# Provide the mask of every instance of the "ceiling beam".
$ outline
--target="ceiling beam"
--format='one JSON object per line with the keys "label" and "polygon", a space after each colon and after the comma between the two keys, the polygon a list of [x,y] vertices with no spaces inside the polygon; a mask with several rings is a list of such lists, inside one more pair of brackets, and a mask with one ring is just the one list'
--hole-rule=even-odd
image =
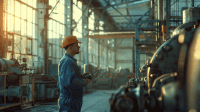
{"label": "ceiling beam", "polygon": [[[95,0],[92,0],[90,5],[89,8],[89,9],[93,9],[94,12],[100,12],[98,13],[99,17],[100,17],[103,12],[103,9],[94,9],[94,7],[102,7],[102,5],[99,1]],[[112,25],[114,29],[118,29],[118,27],[114,24],[116,24],[114,20],[113,20],[111,16],[110,18],[110,15],[105,11],[103,15],[103,17],[106,21],[104,22],[108,22],[106,24]],[[82,1],[82,3],[86,4],[91,0],[80,0],[78,1]]]}
{"label": "ceiling beam", "polygon": [[[116,6],[124,5],[127,4],[123,2],[123,3],[116,4],[114,5],[110,5],[106,7],[101,7],[103,6],[99,7],[95,7],[92,9],[101,9],[108,8]],[[126,3],[130,4],[128,3],[133,3],[138,1],[142,1],[140,0],[136,0],[132,1]]]}
{"label": "ceiling beam", "polygon": [[[135,17],[139,16],[140,17],[144,15],[122,15],[124,16],[120,15],[109,15],[112,17],[117,17],[130,16],[134,16],[132,17],[136,16]],[[150,15],[146,15],[144,16],[148,16]]]}
{"label": "ceiling beam", "polygon": [[[96,39],[100,39],[111,38],[135,38],[135,34],[115,34],[111,35],[89,35],[88,37]],[[140,39],[145,39],[147,38],[143,35],[140,35]],[[147,34],[147,36],[150,36],[152,34]]]}
{"label": "ceiling beam", "polygon": [[[108,30],[91,30],[89,31],[96,32],[102,32],[100,31],[105,32],[125,32],[132,31],[130,32],[135,31],[135,28],[131,29],[127,29],[119,30],[112,30],[114,29]],[[147,28],[149,29],[145,28],[139,28],[143,31],[155,31],[157,29],[153,28]]]}

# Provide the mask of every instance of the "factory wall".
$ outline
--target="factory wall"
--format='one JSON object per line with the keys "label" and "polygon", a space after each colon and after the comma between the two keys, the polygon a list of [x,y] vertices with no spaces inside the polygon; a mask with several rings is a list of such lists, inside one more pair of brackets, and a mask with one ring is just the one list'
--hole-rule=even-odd
{"label": "factory wall", "polygon": [[[4,19],[4,24],[5,38],[14,39],[14,44],[8,46],[8,50],[6,53],[6,59],[10,59],[12,56],[10,51],[14,51],[13,57],[21,63],[24,63],[20,60],[23,58],[27,58],[27,63],[28,67],[35,66],[39,67],[44,66],[43,59],[42,55],[45,54],[40,50],[44,47],[40,41],[38,40],[40,36],[41,31],[39,29],[39,23],[38,25],[39,20],[36,0],[21,0],[21,2],[14,0],[5,0],[4,5],[4,13],[3,11]],[[64,51],[61,47],[61,42],[64,35],[64,29],[66,29],[65,24],[65,15],[64,9],[66,6],[63,0],[57,4],[57,5],[50,17],[53,18],[48,20],[47,37],[48,35],[48,50],[49,62],[52,64],[58,64],[60,58],[64,55]],[[106,60],[107,49],[102,43],[101,50],[101,54],[98,54],[97,49],[97,44],[91,40],[89,43],[89,53],[88,57],[91,64],[98,65],[98,55],[101,55],[100,60],[100,67],[103,68],[110,66],[114,68],[114,52],[109,50],[108,51],[108,60]],[[74,28],[72,34],[78,37],[81,42],[82,34],[82,2],[75,0],[73,0],[73,23],[72,27]],[[171,16],[177,15],[181,16],[181,9],[184,7],[191,7],[192,2],[187,0],[179,0],[179,2],[174,2],[175,0],[170,1],[175,4],[171,5]],[[132,60],[132,50],[128,49],[119,49],[116,54],[118,60]],[[74,56],[78,61],[79,66],[84,64],[85,56],[84,50],[79,53],[81,54]],[[132,39],[126,40],[130,44],[124,43],[120,43],[121,39],[118,39],[117,47],[130,47],[132,43]],[[90,10],[92,12],[89,18],[89,29],[94,30],[94,13]],[[117,68],[122,67],[127,67],[132,69],[131,65],[132,61],[129,63],[117,63]],[[200,0],[195,0],[194,4],[195,8],[200,6]],[[49,5],[54,6],[57,2],[54,0],[49,0]],[[103,31],[103,22],[99,22],[100,24],[99,29]],[[171,21],[171,26],[175,25],[176,26],[182,23],[172,23]],[[92,34],[91,30],[88,35]],[[78,25],[75,28],[74,25]],[[125,42],[125,38],[122,42]],[[82,44],[81,47],[85,47]],[[109,65],[106,65],[108,61]],[[51,11],[49,9],[49,14]],[[14,49],[11,48],[14,46]]]}

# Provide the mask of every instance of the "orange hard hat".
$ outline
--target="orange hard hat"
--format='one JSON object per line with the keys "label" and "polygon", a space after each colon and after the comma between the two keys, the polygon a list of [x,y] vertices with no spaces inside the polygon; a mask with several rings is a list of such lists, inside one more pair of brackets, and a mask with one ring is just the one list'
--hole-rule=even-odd
{"label": "orange hard hat", "polygon": [[67,46],[76,42],[78,43],[82,43],[80,42],[79,42],[77,38],[76,37],[76,36],[69,35],[69,36],[64,37],[62,41],[62,48],[66,47]]}

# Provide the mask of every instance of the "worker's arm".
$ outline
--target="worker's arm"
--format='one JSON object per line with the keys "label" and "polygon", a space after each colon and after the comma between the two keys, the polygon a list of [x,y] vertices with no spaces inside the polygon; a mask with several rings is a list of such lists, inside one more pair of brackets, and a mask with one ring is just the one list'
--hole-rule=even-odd
{"label": "worker's arm", "polygon": [[64,72],[62,77],[60,79],[61,84],[66,88],[70,87],[71,88],[81,88],[86,86],[87,84],[87,83],[86,79],[80,78],[79,78],[75,75],[81,75],[79,74],[75,74],[75,70],[73,66],[73,64],[70,60],[66,62],[65,63],[62,70],[64,69],[66,70],[60,72]]}

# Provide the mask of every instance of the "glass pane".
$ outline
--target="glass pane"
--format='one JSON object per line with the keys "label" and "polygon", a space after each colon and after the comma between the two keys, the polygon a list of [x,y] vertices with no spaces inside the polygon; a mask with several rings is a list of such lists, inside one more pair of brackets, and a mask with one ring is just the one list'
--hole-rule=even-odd
{"label": "glass pane", "polygon": [[26,51],[27,49],[27,54],[32,54],[31,47],[32,47],[32,43],[31,39],[27,39],[27,47]]}
{"label": "glass pane", "polygon": [[16,35],[14,35],[14,49],[15,53],[20,53],[20,36]]}
{"label": "glass pane", "polygon": [[15,1],[15,16],[20,17],[20,9],[21,7],[19,2],[17,1]]}
{"label": "glass pane", "polygon": [[33,11],[32,15],[33,14],[32,18],[33,17],[32,19],[34,20],[31,22],[36,23],[36,19],[35,19],[38,12],[34,10]]}
{"label": "glass pane", "polygon": [[52,53],[52,45],[50,43],[49,48],[49,57],[51,57]]}
{"label": "glass pane", "polygon": [[65,27],[64,25],[60,25],[60,31],[59,29],[60,32],[59,33],[63,35],[64,35],[64,31]]}
{"label": "glass pane", "polygon": [[21,4],[21,17],[22,19],[26,19],[27,13],[27,6],[23,4]]}
{"label": "glass pane", "polygon": [[54,45],[53,50],[54,54],[53,52],[54,55],[53,56],[55,59],[57,55],[56,52],[56,45]]}
{"label": "glass pane", "polygon": [[36,1],[34,0],[27,0],[27,4],[31,6],[33,5],[33,1]]}
{"label": "glass pane", "polygon": [[15,33],[20,34],[20,19],[16,17],[15,18]]}
{"label": "glass pane", "polygon": [[27,63],[28,68],[32,66],[32,56],[28,55],[25,56],[27,60],[26,64]]}
{"label": "glass pane", "polygon": [[26,54],[26,44],[27,43],[26,39],[27,41],[26,37],[22,37],[21,40],[21,52],[22,54]]}
{"label": "glass pane", "polygon": [[12,14],[13,16],[14,14],[14,1],[12,0],[8,0],[8,13]]}
{"label": "glass pane", "polygon": [[[60,23],[57,22],[57,26],[55,30],[56,30],[56,33],[59,33],[60,27],[59,29]],[[55,37],[58,38],[60,37]]]}
{"label": "glass pane", "polygon": [[36,6],[37,0],[32,0],[33,2],[31,6],[35,8],[36,8]]}
{"label": "glass pane", "polygon": [[56,36],[56,45],[60,45],[59,40],[60,42],[60,35],[58,33]]}
{"label": "glass pane", "polygon": [[21,35],[26,35],[26,21],[22,20],[21,21]]}
{"label": "glass pane", "polygon": [[33,11],[32,8],[28,7],[27,8],[27,13],[28,11],[27,16],[27,20],[28,22],[32,22],[33,20],[32,21],[33,15],[32,16]]}
{"label": "glass pane", "polygon": [[61,3],[59,8],[60,12],[59,10],[60,14],[62,14],[63,16],[64,12],[64,5],[62,4]]}
{"label": "glass pane", "polygon": [[56,32],[57,25],[56,27],[57,22],[55,21],[53,21],[53,27],[52,25],[53,29],[53,32]]}
{"label": "glass pane", "polygon": [[13,16],[9,14],[8,13],[7,24],[7,31],[13,32],[14,30],[14,16]]}
{"label": "glass pane", "polygon": [[77,4],[77,0],[73,0],[73,3],[76,4]]}
{"label": "glass pane", "polygon": [[36,27],[35,26],[37,25],[33,24],[32,25],[32,37],[33,39],[37,39],[35,33],[36,35],[36,29],[35,31]]}
{"label": "glass pane", "polygon": [[54,45],[55,43],[55,36],[56,36],[55,32],[51,32],[53,33],[52,37],[53,35],[52,42]]}
{"label": "glass pane", "polygon": [[53,37],[52,31],[48,31],[48,38],[50,43],[52,43],[52,41],[51,41]]}
{"label": "glass pane", "polygon": [[27,4],[29,0],[20,0],[23,2]]}
{"label": "glass pane", "polygon": [[59,15],[60,18],[59,19],[60,23],[63,23],[64,25],[64,15],[62,14]]}
{"label": "glass pane", "polygon": [[56,58],[58,58],[60,57],[59,49],[59,46],[56,46],[56,55],[57,53]]}
{"label": "glass pane", "polygon": [[20,60],[20,54],[14,54],[14,58],[19,62]]}
{"label": "glass pane", "polygon": [[62,0],[59,2],[64,5],[66,3],[64,2],[66,1]]}
{"label": "glass pane", "polygon": [[48,26],[49,31],[50,30],[53,30],[52,23],[53,25],[53,20],[49,20],[48,23],[49,28]]}
{"label": "glass pane", "polygon": [[37,49],[38,51],[37,47],[38,49],[37,45],[38,46],[37,44],[37,40],[33,40],[33,48],[32,46],[33,52],[32,51],[33,55],[37,55]]}
{"label": "glass pane", "polygon": [[82,9],[82,2],[80,1],[78,1],[78,7]]}
{"label": "glass pane", "polygon": [[32,38],[32,33],[33,35],[32,31],[32,27],[33,29],[32,25],[33,27],[32,23],[27,22],[27,36]]}

